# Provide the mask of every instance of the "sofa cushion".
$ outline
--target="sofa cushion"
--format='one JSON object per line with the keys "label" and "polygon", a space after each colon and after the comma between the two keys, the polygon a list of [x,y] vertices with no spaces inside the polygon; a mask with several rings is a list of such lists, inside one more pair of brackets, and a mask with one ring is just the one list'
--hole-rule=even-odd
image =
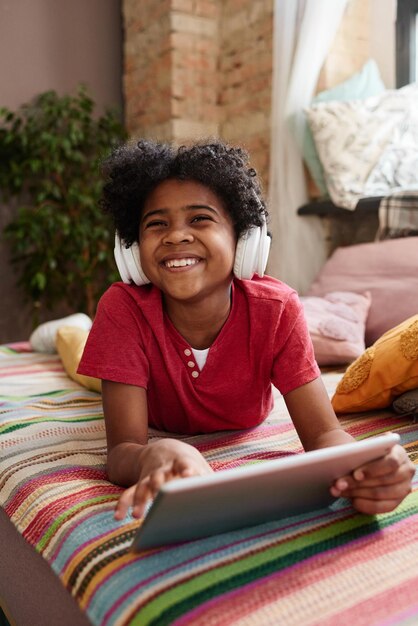
{"label": "sofa cushion", "polygon": [[366,347],[375,342],[382,334],[411,316],[418,313],[418,237],[406,237],[401,238],[338,248],[327,261],[306,295],[322,297],[329,292],[342,290],[363,293],[368,290],[371,295],[371,304],[366,323]]}
{"label": "sofa cushion", "polygon": [[350,365],[338,385],[332,400],[332,404],[336,413],[349,413],[384,408],[390,405],[394,399],[405,392],[418,387],[418,315],[415,315],[387,332],[362,354],[355,362]]}

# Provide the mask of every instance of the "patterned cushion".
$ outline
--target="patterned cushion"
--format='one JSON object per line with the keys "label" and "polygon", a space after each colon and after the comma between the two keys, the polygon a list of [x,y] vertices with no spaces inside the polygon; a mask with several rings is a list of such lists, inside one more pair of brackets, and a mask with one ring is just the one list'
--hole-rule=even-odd
{"label": "patterned cushion", "polygon": [[367,410],[388,407],[396,397],[407,391],[418,387],[418,315],[415,315],[386,333],[370,347],[349,367],[338,385],[332,400],[334,410],[338,413],[362,412]]}
{"label": "patterned cushion", "polygon": [[[361,70],[345,81],[328,90],[319,93],[312,99],[311,106],[321,102],[340,101],[349,101],[361,99],[379,95],[385,91],[385,87],[380,76],[379,70],[375,61],[370,59]],[[307,165],[309,171],[319,191],[319,195],[327,195],[327,191],[324,172],[309,125],[307,124],[303,139],[302,150],[303,157]]]}
{"label": "patterned cushion", "polygon": [[326,185],[332,200],[336,205],[354,210],[359,199],[368,196],[384,196],[395,190],[402,188],[412,188],[418,186],[418,152],[416,148],[418,144],[418,82],[397,90],[388,90],[383,95],[350,102],[330,102],[320,103],[306,111],[320,159],[325,171]]}

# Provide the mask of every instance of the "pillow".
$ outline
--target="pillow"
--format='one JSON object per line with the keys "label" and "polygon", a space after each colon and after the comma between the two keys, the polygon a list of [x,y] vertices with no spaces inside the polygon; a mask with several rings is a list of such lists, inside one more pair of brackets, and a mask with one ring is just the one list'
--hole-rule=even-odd
{"label": "pillow", "polygon": [[323,297],[327,293],[343,289],[358,293],[371,292],[371,305],[366,322],[366,346],[370,345],[388,330],[418,312],[418,237],[405,237],[378,242],[358,244],[351,246],[337,248],[325,264],[306,295]]}
{"label": "pillow", "polygon": [[413,188],[418,186],[418,152],[416,148],[418,141],[418,83],[414,83],[398,90],[388,90],[379,96],[348,102],[339,102],[319,103],[307,111],[308,120],[325,174],[326,186],[334,204],[353,210],[361,197],[384,196],[395,190],[402,188]]}
{"label": "pillow", "polygon": [[389,406],[394,398],[409,390],[418,387],[418,315],[415,315],[387,332],[370,347],[353,363],[349,366],[340,382],[332,399],[332,405],[337,413],[350,413],[383,408]]}
{"label": "pillow", "polygon": [[62,326],[72,326],[81,328],[87,331],[92,327],[92,320],[85,313],[76,313],[60,319],[56,319],[40,324],[32,333],[29,339],[31,346],[34,351],[48,353],[55,353],[56,351],[55,340],[58,329]]}
{"label": "pillow", "polygon": [[414,414],[418,415],[418,388],[405,392],[394,400],[393,404],[393,408],[396,413],[403,415]]}
{"label": "pillow", "polygon": [[93,391],[101,393],[101,381],[96,378],[83,375],[77,373],[77,369],[80,361],[88,335],[88,331],[77,327],[64,326],[59,329],[56,335],[55,341],[56,349],[62,361],[65,370],[70,377],[83,386]]}
{"label": "pillow", "polygon": [[[312,99],[311,106],[321,102],[336,101],[348,101],[358,99],[363,99],[381,94],[385,91],[385,87],[381,79],[378,67],[374,60],[369,60],[358,73],[354,74],[351,78],[328,90],[319,93]],[[315,184],[322,196],[327,195],[327,190],[323,168],[317,152],[311,130],[307,123],[301,148],[303,157]]]}
{"label": "pillow", "polygon": [[362,295],[348,292],[332,292],[322,297],[301,297],[310,335],[312,340],[316,359],[319,366],[350,363],[363,353],[365,349],[365,323],[370,306],[371,299],[368,291]]}

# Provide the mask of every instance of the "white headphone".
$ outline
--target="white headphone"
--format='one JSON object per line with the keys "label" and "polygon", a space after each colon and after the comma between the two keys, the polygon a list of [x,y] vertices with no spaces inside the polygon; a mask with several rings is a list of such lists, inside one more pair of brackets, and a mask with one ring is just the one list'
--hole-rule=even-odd
{"label": "white headphone", "polygon": [[[270,247],[271,240],[268,234],[265,220],[263,217],[263,222],[261,227],[253,227],[240,236],[237,243],[233,271],[234,275],[239,279],[250,279],[256,274],[261,277],[264,275],[267,263]],[[132,282],[139,286],[150,282],[143,271],[141,266],[140,259],[139,244],[135,241],[130,247],[126,248],[116,231],[115,238],[115,242],[114,253],[116,264],[123,282],[128,283]]]}

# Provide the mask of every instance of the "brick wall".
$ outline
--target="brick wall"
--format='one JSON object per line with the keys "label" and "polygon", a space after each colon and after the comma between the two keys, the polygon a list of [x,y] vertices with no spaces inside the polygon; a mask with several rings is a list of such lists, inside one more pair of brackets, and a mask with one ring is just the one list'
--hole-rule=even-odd
{"label": "brick wall", "polygon": [[218,105],[219,83],[218,63],[219,53],[219,0],[124,0],[123,5],[125,33],[125,69],[124,82],[126,122],[130,136],[151,137],[158,140],[182,142],[219,133],[219,120]]}
{"label": "brick wall", "polygon": [[220,92],[219,96],[220,110],[220,132],[222,137],[232,143],[242,145],[250,152],[252,165],[256,168],[266,189],[269,163],[270,126],[272,71],[273,0],[224,0],[220,32]]}
{"label": "brick wall", "polygon": [[[266,189],[268,182],[272,70],[273,0],[123,0],[125,32],[125,72],[124,83],[127,129],[133,137],[141,136],[180,143],[205,137],[218,135],[230,142],[245,146],[250,153],[252,164],[259,172]],[[340,82],[359,69],[369,56],[370,22],[370,0],[350,0],[341,25],[320,76],[317,90],[321,90]]]}
{"label": "brick wall", "polygon": [[171,0],[155,0],[151,2],[139,0],[124,0],[123,5],[124,29],[124,85],[125,115],[127,130],[133,136],[155,137],[165,141],[171,140],[172,113],[171,108],[171,26],[170,22]]}
{"label": "brick wall", "polygon": [[172,72],[171,82],[172,86],[172,99],[171,103],[173,124],[172,129],[173,140],[180,144],[198,138],[219,135],[219,107],[218,103],[219,85],[219,74],[218,70],[219,46],[220,2],[216,0],[172,0],[171,26]]}

